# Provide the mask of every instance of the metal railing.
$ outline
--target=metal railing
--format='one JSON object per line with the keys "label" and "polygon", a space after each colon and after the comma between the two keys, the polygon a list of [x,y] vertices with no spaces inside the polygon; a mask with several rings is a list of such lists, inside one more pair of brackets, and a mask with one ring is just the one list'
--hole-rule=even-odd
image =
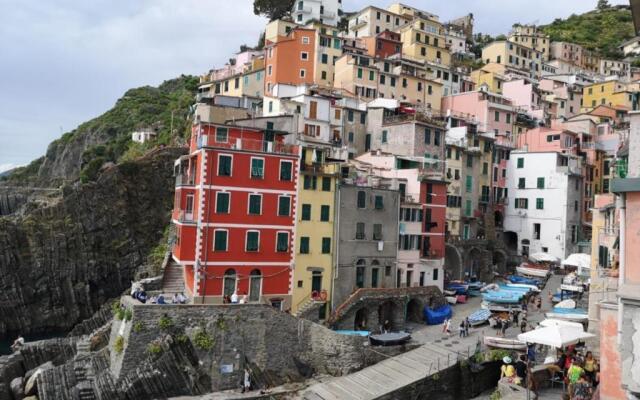
{"label": "metal railing", "polygon": [[298,146],[269,141],[249,139],[231,139],[227,142],[219,142],[215,140],[215,135],[202,135],[197,137],[197,147],[200,148],[206,147],[242,150],[269,153],[274,153],[294,155],[298,155]]}
{"label": "metal railing", "polygon": [[180,174],[175,175],[176,181],[176,186],[194,186],[195,184],[195,176],[191,176]]}

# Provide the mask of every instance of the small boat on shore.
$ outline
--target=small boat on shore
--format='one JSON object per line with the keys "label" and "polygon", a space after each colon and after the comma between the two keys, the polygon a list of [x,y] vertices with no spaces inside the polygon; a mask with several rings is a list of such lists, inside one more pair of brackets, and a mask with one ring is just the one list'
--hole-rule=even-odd
{"label": "small boat on shore", "polygon": [[445,283],[444,290],[447,291],[455,291],[455,295],[466,295],[468,291],[469,287],[469,286],[461,282],[455,281],[453,281],[446,284]]}
{"label": "small boat on shore", "polygon": [[456,304],[458,300],[457,296],[445,296],[445,298],[449,304],[455,305]]}
{"label": "small boat on shore", "polygon": [[579,322],[583,322],[588,320],[588,314],[585,310],[581,309],[577,309],[563,308],[554,307],[552,311],[545,314],[547,318],[565,320]]}
{"label": "small boat on shore", "polygon": [[562,284],[560,287],[561,290],[566,291],[581,293],[584,291],[584,287],[581,285]]}
{"label": "small boat on shore", "polygon": [[513,350],[523,351],[527,349],[526,343],[520,341],[516,339],[512,339],[497,337],[492,337],[484,336],[484,344],[490,347],[497,348]]}
{"label": "small boat on shore", "polygon": [[516,267],[518,274],[531,276],[545,278],[550,274],[549,268],[545,266],[540,264],[536,264],[529,262],[525,262]]}
{"label": "small boat on shore", "polygon": [[524,284],[533,285],[539,288],[541,283],[540,280],[515,275],[511,275],[506,278],[510,281],[510,282],[518,284]]}
{"label": "small boat on shore", "polygon": [[371,344],[375,346],[389,346],[402,344],[406,342],[411,339],[411,334],[407,332],[399,331],[401,332],[393,332],[371,335],[369,337]]}
{"label": "small boat on shore", "polygon": [[541,292],[541,290],[535,285],[528,284],[514,283],[509,283],[505,286],[512,288],[525,288],[537,293]]}
{"label": "small boat on shore", "polygon": [[474,312],[468,316],[469,323],[473,326],[478,326],[488,322],[488,320],[491,316],[491,311],[490,311],[486,309],[481,309]]}
{"label": "small boat on shore", "polygon": [[568,300],[564,300],[558,303],[554,308],[574,309],[576,308],[576,303],[575,301],[571,299],[566,299]]}
{"label": "small boat on shore", "polygon": [[492,312],[503,312],[518,311],[522,311],[522,307],[519,303],[517,304],[510,304],[506,303],[504,304],[500,304],[484,301],[481,303],[481,307]]}

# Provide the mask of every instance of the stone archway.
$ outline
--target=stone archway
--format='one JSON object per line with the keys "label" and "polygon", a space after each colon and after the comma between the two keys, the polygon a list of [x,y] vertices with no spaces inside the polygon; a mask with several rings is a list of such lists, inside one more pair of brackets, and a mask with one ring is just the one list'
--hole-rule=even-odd
{"label": "stone archway", "polygon": [[445,280],[461,279],[463,275],[462,255],[458,249],[452,245],[446,244],[445,247],[445,262],[444,266],[445,274]]}
{"label": "stone archway", "polygon": [[502,228],[503,226],[504,219],[503,214],[501,211],[496,210],[494,213],[494,219],[495,227],[498,228]]}
{"label": "stone archway", "polygon": [[480,277],[482,273],[485,266],[482,262],[482,251],[475,247],[473,247],[468,250],[467,255],[467,259],[464,267],[464,271],[463,278],[466,279],[474,277]]}
{"label": "stone archway", "polygon": [[495,250],[493,253],[493,265],[496,266],[497,272],[503,275],[507,273],[507,258],[505,253],[501,250]]}
{"label": "stone archway", "polygon": [[354,330],[370,330],[367,324],[368,323],[367,318],[367,310],[365,307],[358,309],[355,314],[354,323]]}
{"label": "stone archway", "polygon": [[422,301],[416,298],[412,298],[407,304],[406,317],[407,321],[418,323],[422,323],[424,319],[423,314],[424,305]]}
{"label": "stone archway", "polygon": [[403,329],[404,323],[404,315],[403,310],[399,307],[397,303],[393,301],[387,301],[380,304],[378,308],[378,318],[379,326],[384,327],[388,320],[388,326],[391,331],[397,331]]}
{"label": "stone archway", "polygon": [[514,255],[517,254],[518,246],[518,234],[512,231],[505,231],[503,235],[504,241],[504,243],[507,249],[510,253]]}

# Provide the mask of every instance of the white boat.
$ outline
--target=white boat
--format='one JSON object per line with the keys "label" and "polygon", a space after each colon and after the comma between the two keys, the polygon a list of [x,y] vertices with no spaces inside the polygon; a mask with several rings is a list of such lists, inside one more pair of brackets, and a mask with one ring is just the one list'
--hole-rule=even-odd
{"label": "white boat", "polygon": [[443,293],[447,296],[454,296],[456,295],[456,291],[454,290],[443,290]]}
{"label": "white boat", "polygon": [[566,291],[577,292],[581,293],[584,291],[584,287],[580,285],[574,285],[566,284],[562,284],[560,287],[560,289]]}
{"label": "white boat", "polygon": [[445,298],[449,304],[456,304],[457,302],[457,297],[455,296],[445,296]]}
{"label": "white boat", "polygon": [[524,351],[527,347],[526,343],[520,341],[516,339],[512,339],[497,337],[492,337],[484,336],[484,344],[490,347],[506,349]]}
{"label": "white boat", "polygon": [[556,319],[570,321],[581,322],[588,321],[588,314],[580,313],[560,313],[551,311],[545,314],[546,317],[552,319]]}
{"label": "white boat", "polygon": [[495,312],[501,312],[518,311],[522,311],[522,308],[520,304],[500,304],[483,301],[481,304],[481,308]]}
{"label": "white boat", "polygon": [[489,284],[480,289],[481,292],[486,292],[492,290],[499,290],[499,285],[494,283],[490,284]]}
{"label": "white boat", "polygon": [[576,309],[576,303],[575,301],[571,299],[567,299],[560,302],[555,305],[555,308]]}
{"label": "white boat", "polygon": [[544,278],[549,274],[549,270],[545,269],[537,268],[526,267],[521,265],[516,267],[516,270],[518,274],[527,276],[540,277]]}
{"label": "white boat", "polygon": [[529,289],[535,292],[539,293],[541,290],[536,286],[535,285],[523,284],[507,283],[507,287]]}

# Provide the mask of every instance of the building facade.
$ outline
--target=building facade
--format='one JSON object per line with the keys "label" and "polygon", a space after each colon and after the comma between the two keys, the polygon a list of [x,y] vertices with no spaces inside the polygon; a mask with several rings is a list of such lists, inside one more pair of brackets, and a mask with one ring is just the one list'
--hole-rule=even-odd
{"label": "building facade", "polygon": [[342,13],[342,0],[297,0],[294,4],[293,9],[291,14],[294,21],[299,24],[305,24],[312,20],[318,21],[323,24],[336,26],[340,20]]}

